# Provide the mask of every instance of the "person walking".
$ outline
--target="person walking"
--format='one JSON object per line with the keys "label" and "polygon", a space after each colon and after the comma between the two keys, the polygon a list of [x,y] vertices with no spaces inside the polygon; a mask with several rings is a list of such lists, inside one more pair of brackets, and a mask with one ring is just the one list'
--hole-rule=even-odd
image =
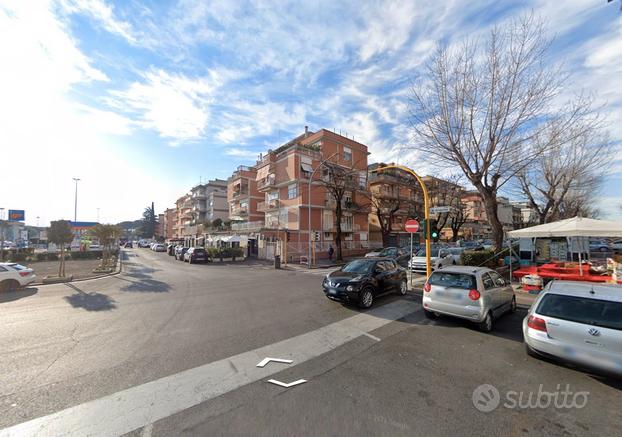
{"label": "person walking", "polygon": [[332,258],[334,253],[334,249],[332,245],[333,244],[329,244],[328,255],[329,257],[329,261],[332,261]]}

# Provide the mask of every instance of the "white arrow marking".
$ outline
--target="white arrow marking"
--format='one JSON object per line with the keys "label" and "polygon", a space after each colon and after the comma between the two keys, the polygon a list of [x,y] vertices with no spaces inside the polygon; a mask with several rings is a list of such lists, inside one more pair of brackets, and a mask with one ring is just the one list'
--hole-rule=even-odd
{"label": "white arrow marking", "polygon": [[284,359],[276,358],[272,358],[266,357],[260,362],[255,366],[259,367],[263,367],[271,361],[276,362],[289,364],[293,363],[293,360]]}
{"label": "white arrow marking", "polygon": [[267,382],[272,383],[278,385],[282,387],[287,388],[307,382],[308,381],[304,379],[300,379],[290,383],[284,383],[277,380],[271,379]]}

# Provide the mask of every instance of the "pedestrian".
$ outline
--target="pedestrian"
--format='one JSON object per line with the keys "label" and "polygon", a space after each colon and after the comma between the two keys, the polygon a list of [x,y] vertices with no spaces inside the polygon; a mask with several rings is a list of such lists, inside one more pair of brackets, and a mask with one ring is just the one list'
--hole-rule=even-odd
{"label": "pedestrian", "polygon": [[332,244],[329,244],[328,254],[329,258],[329,261],[332,261],[332,259],[334,252],[334,247],[333,249]]}

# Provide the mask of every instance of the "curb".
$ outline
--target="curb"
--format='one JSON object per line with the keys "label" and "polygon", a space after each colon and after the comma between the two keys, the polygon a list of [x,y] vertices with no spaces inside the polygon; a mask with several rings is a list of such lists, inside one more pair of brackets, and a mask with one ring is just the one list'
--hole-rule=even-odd
{"label": "curb", "polygon": [[34,286],[38,287],[54,285],[75,283],[76,282],[81,282],[103,278],[117,275],[121,273],[122,269],[122,263],[123,265],[122,257],[119,257],[118,267],[116,271],[110,273],[93,276],[82,278],[74,279],[70,281],[64,282],[45,284],[41,282],[35,282],[28,285],[30,286]]}

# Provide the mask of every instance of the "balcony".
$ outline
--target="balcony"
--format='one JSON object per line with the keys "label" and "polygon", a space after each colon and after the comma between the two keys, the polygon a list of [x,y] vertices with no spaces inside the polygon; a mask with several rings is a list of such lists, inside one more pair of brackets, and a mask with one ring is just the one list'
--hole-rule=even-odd
{"label": "balcony", "polygon": [[401,198],[399,197],[397,189],[396,191],[390,190],[380,189],[372,192],[374,196],[375,196],[380,199],[394,199]]}
{"label": "balcony", "polygon": [[257,210],[261,212],[264,212],[279,208],[280,204],[279,200],[277,199],[272,199],[266,202],[262,202],[258,203]]}
{"label": "balcony", "polygon": [[344,223],[342,223],[341,226],[341,232],[351,232],[353,231],[353,227],[352,224]]}
{"label": "balcony", "polygon": [[276,179],[274,175],[270,175],[270,176],[264,179],[259,180],[257,183],[257,188],[259,191],[263,191],[274,188],[276,185]]}
{"label": "balcony", "polygon": [[231,215],[236,216],[248,215],[248,207],[246,206],[232,206],[231,209]]}
{"label": "balcony", "polygon": [[250,222],[238,223],[233,223],[230,228],[234,231],[256,231],[261,230],[264,226],[264,222],[262,221],[254,221]]}
{"label": "balcony", "polygon": [[249,192],[247,187],[243,187],[236,190],[235,187],[232,194],[232,196],[234,199],[236,198],[248,196]]}

